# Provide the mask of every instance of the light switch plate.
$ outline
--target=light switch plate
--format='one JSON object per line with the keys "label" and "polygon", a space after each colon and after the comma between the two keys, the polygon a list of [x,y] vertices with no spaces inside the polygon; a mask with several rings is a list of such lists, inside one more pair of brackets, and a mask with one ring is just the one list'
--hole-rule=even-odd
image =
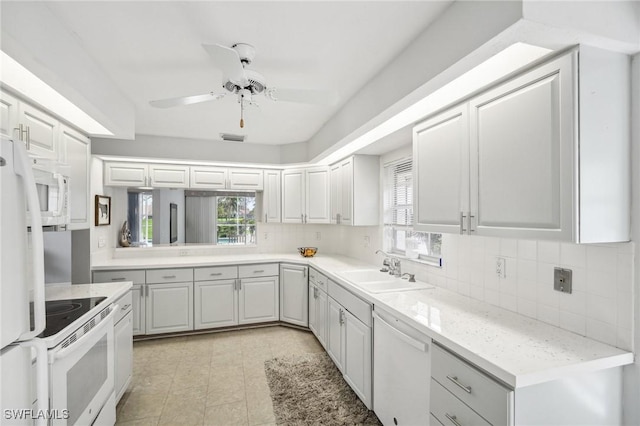
{"label": "light switch plate", "polygon": [[572,270],[555,267],[554,270],[554,290],[562,292],[572,294]]}

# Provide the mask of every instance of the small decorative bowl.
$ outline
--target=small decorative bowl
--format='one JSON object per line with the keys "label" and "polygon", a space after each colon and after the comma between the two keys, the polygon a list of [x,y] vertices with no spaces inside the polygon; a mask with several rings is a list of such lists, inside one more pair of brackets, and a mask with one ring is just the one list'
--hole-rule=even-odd
{"label": "small decorative bowl", "polygon": [[299,253],[304,257],[312,257],[316,254],[317,250],[317,248],[315,247],[301,247],[299,248],[298,249]]}

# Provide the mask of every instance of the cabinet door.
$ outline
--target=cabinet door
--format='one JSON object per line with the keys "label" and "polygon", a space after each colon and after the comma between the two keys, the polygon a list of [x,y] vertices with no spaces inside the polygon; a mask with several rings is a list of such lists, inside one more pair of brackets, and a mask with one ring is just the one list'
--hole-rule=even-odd
{"label": "cabinet door", "polygon": [[145,284],[134,284],[132,287],[132,329],[133,335],[142,335],[146,334],[146,313],[145,292],[146,288]]}
{"label": "cabinet door", "polygon": [[132,332],[133,314],[130,312],[116,324],[114,328],[115,352],[115,382],[116,402],[119,400],[127,388],[132,376],[133,348],[133,336]]}
{"label": "cabinet door", "polygon": [[227,168],[199,166],[190,166],[190,188],[213,189],[225,189],[227,186]]}
{"label": "cabinet door", "polygon": [[148,186],[148,169],[147,164],[142,164],[131,162],[119,163],[105,162],[104,167],[104,178],[106,186],[123,186],[127,187],[132,186]]}
{"label": "cabinet door", "polygon": [[253,278],[249,278],[238,280],[239,288],[239,324],[258,323],[262,322],[277,321],[279,318],[279,280],[277,276],[275,277]]}
{"label": "cabinet door", "polygon": [[148,292],[146,300],[146,334],[152,334],[193,330],[193,282],[185,282],[181,283],[155,284],[147,284]]}
{"label": "cabinet door", "polygon": [[307,266],[289,265],[284,264],[280,266],[280,320],[305,327],[309,327],[308,316],[308,270]]}
{"label": "cabinet door", "polygon": [[342,194],[341,175],[341,165],[342,164],[338,163],[331,166],[330,171],[330,219],[332,224],[337,224],[339,215],[341,211]]}
{"label": "cabinet door", "polygon": [[20,137],[17,130],[18,124],[18,100],[5,92],[0,91],[0,133],[11,138]]}
{"label": "cabinet door", "polygon": [[341,170],[341,175],[340,173],[341,180],[340,184],[341,190],[340,195],[341,199],[340,204],[340,214],[339,223],[345,225],[353,225],[353,172],[353,158],[342,161],[340,166]]}
{"label": "cabinet door", "polygon": [[304,170],[300,169],[296,170],[286,170],[282,172],[282,223],[303,223],[305,206],[304,196],[305,186],[304,182],[305,174]]}
{"label": "cabinet door", "polygon": [[194,329],[202,329],[229,326],[238,324],[238,295],[236,289],[236,279],[230,280],[206,281],[194,283],[195,297],[195,320]]}
{"label": "cabinet door", "polygon": [[317,292],[318,290],[316,286],[309,282],[308,289],[308,320],[309,328],[318,339],[317,320]]}
{"label": "cabinet door", "polygon": [[228,171],[228,180],[229,182],[228,189],[260,190],[263,190],[263,170],[257,169],[231,168]]}
{"label": "cabinet door", "polygon": [[445,112],[417,126],[413,132],[413,226],[415,230],[430,232],[464,233],[468,227],[468,198],[469,166],[468,151],[469,147],[468,108],[466,104]]}
{"label": "cabinet door", "polygon": [[306,186],[305,190],[306,196],[306,204],[305,223],[330,223],[330,206],[329,183],[329,168],[316,168],[307,170],[306,175]]}
{"label": "cabinet door", "polygon": [[58,160],[59,154],[58,148],[59,130],[59,122],[51,116],[21,101],[19,109],[18,123],[22,124],[28,128],[29,133],[27,146],[30,153],[43,157]]}
{"label": "cabinet door", "polygon": [[344,322],[343,326],[345,335],[344,356],[344,378],[354,391],[368,408],[371,408],[372,402],[371,396],[372,368],[371,360],[372,358],[372,348],[371,329],[346,310],[344,313]]}
{"label": "cabinet door", "polygon": [[576,196],[573,191],[574,167],[574,141],[573,122],[574,100],[571,67],[571,57],[567,56],[540,67],[484,93],[470,101],[471,145],[471,232],[479,235],[498,236],[510,236],[533,239],[544,238],[571,240],[573,235],[573,215]]}
{"label": "cabinet door", "polygon": [[281,222],[281,216],[280,212],[281,206],[281,172],[278,170],[264,170],[264,182],[263,205],[265,223],[277,223]]}
{"label": "cabinet door", "polygon": [[319,288],[318,289],[317,293],[316,306],[316,321],[317,337],[321,344],[326,349],[327,345],[328,311],[328,297],[326,293]]}
{"label": "cabinet door", "polygon": [[60,141],[66,156],[65,162],[70,166],[69,172],[70,200],[70,222],[69,229],[73,230],[82,229],[88,229],[90,225],[90,219],[89,194],[90,190],[89,183],[90,159],[91,159],[90,144],[90,139],[65,125],[61,125],[60,132]]}
{"label": "cabinet door", "polygon": [[158,188],[189,188],[189,166],[156,164],[151,164],[149,167],[149,185]]}
{"label": "cabinet door", "polygon": [[341,372],[344,371],[343,360],[343,342],[344,338],[343,327],[343,310],[341,305],[332,298],[328,296],[327,325],[327,333],[326,348],[327,352]]}

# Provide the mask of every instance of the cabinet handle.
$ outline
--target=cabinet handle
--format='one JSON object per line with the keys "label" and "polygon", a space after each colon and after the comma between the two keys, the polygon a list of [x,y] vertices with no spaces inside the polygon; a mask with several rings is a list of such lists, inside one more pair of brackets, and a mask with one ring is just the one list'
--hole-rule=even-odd
{"label": "cabinet handle", "polygon": [[475,215],[471,215],[470,213],[469,218],[469,232],[474,232],[476,231],[473,226],[473,219],[475,219]]}
{"label": "cabinet handle", "polygon": [[470,393],[472,392],[472,388],[470,386],[466,386],[459,382],[457,376],[453,376],[447,375],[446,377],[452,382],[459,387],[465,391],[465,392]]}
{"label": "cabinet handle", "polygon": [[237,280],[238,284],[238,290],[241,291],[242,289],[242,281],[239,279]]}
{"label": "cabinet handle", "polygon": [[127,278],[123,277],[120,277],[116,278],[111,278],[111,281],[123,281]]}
{"label": "cabinet handle", "polygon": [[318,288],[316,287],[312,288],[314,289],[313,296],[314,294],[314,299],[317,299],[318,297]]}
{"label": "cabinet handle", "polygon": [[164,276],[161,278],[166,279],[173,279],[177,277],[174,275],[166,275],[168,276]]}
{"label": "cabinet handle", "polygon": [[301,223],[304,223],[304,214],[301,214]]}
{"label": "cabinet handle", "polygon": [[307,276],[307,268],[303,268],[303,278],[305,278],[306,280]]}
{"label": "cabinet handle", "polygon": [[344,324],[344,312],[341,308],[339,311],[339,322],[341,326]]}
{"label": "cabinet handle", "polygon": [[30,127],[28,126],[26,126],[26,135],[27,149],[31,148],[30,147]]}
{"label": "cabinet handle", "polygon": [[265,223],[269,222],[268,221],[268,216],[266,212],[265,214]]}
{"label": "cabinet handle", "polygon": [[339,224],[341,223],[341,214],[337,213],[339,214],[336,214],[336,223]]}
{"label": "cabinet handle", "polygon": [[304,218],[304,223],[308,223],[307,220],[307,216],[305,213]]}
{"label": "cabinet handle", "polygon": [[131,304],[128,304],[124,305],[121,309],[121,311],[125,311],[126,310],[130,307],[131,307]]}
{"label": "cabinet handle", "polygon": [[264,273],[264,270],[254,270],[253,273],[255,274],[260,273]]}
{"label": "cabinet handle", "polygon": [[447,413],[445,413],[446,418],[450,420],[455,426],[463,426],[457,421],[457,417],[455,415],[451,415]]}
{"label": "cabinet handle", "polygon": [[465,212],[460,212],[460,233],[461,235],[467,232],[467,229],[464,228],[464,224],[466,216],[464,213]]}

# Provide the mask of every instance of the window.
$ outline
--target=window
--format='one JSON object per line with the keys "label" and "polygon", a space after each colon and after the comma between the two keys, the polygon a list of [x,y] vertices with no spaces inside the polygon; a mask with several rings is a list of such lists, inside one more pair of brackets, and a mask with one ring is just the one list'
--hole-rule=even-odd
{"label": "window", "polygon": [[417,258],[439,262],[439,258],[441,254],[441,234],[419,232],[413,231],[412,225],[413,219],[413,196],[412,173],[412,160],[408,158],[388,164],[384,168],[384,243],[385,251],[412,258]]}
{"label": "window", "polygon": [[186,243],[196,243],[230,245],[239,245],[256,244],[255,193],[191,191],[185,191],[185,231]]}
{"label": "window", "polygon": [[128,193],[128,211],[127,218],[131,234],[131,242],[135,245],[151,245],[153,238],[153,197],[152,192],[130,191]]}

